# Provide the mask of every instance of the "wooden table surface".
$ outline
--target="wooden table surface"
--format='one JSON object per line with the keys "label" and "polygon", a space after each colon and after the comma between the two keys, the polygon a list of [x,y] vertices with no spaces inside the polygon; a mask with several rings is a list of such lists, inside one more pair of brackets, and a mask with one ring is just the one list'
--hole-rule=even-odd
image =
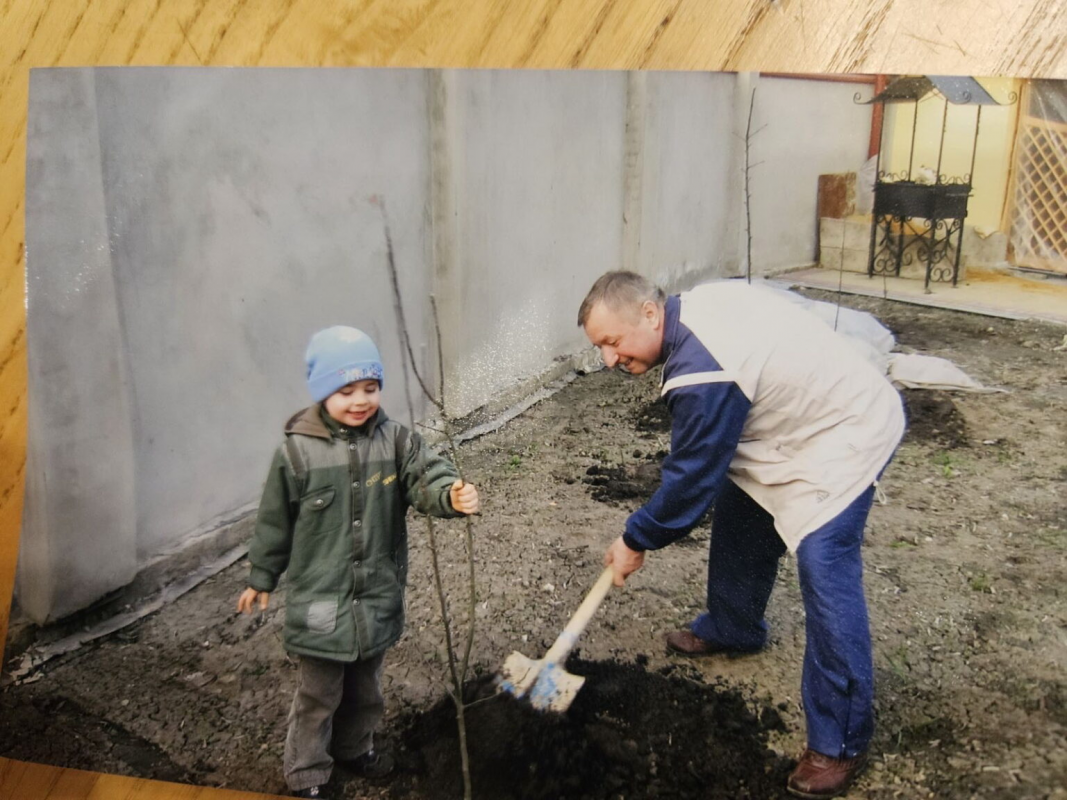
{"label": "wooden table surface", "polygon": [[5,800],[271,800],[278,796],[263,794],[193,786],[53,767],[11,760],[0,756],[0,799]]}
{"label": "wooden table surface", "polygon": [[[22,504],[27,416],[24,272],[24,192],[29,68],[96,65],[361,66],[717,70],[809,73],[832,72],[959,74],[1067,78],[1067,21],[1060,0],[984,0],[978,3],[919,0],[421,0],[49,0],[0,0],[0,641],[5,640],[15,571]],[[0,797],[216,797],[209,791],[0,761]],[[12,786],[52,787],[50,795],[3,794]]]}

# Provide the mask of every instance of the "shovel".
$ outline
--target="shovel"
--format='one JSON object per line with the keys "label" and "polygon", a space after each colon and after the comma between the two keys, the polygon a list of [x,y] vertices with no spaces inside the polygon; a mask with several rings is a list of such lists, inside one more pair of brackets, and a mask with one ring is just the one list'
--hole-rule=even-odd
{"label": "shovel", "polygon": [[562,665],[613,583],[613,568],[609,566],[602,573],[553,645],[541,660],[531,659],[515,651],[505,661],[498,682],[498,691],[508,693],[518,698],[527,697],[535,709],[562,712],[567,710],[585,681],[584,677],[572,675],[564,670]]}

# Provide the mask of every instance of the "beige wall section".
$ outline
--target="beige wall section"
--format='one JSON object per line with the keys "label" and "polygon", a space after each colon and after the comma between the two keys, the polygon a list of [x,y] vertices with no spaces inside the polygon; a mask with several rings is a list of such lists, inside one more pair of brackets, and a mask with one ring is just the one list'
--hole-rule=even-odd
{"label": "beige wall section", "polygon": [[960,4],[930,4],[924,0],[726,0],[714,4],[698,0],[591,0],[581,3],[531,0],[515,10],[500,0],[371,0],[329,3],[316,0],[66,0],[8,0],[0,6],[0,294],[0,641],[5,640],[20,528],[26,431],[26,392],[23,217],[28,72],[31,67],[105,65],[215,65],[394,66],[751,70],[802,72],[928,72],[1067,77],[1067,60],[1061,35],[1064,12],[1058,0],[996,0],[960,10]]}
{"label": "beige wall section", "polygon": [[[1019,105],[1017,101],[1003,106],[982,106],[973,179],[973,194],[968,206],[968,223],[993,230],[1000,228],[1009,177],[1014,136]],[[941,169],[942,174],[959,177],[970,172],[977,106],[960,106],[949,104]],[[938,95],[929,95],[919,102],[913,160],[913,176],[917,176],[923,166],[936,171],[945,103]],[[885,141],[882,169],[896,174],[907,173],[915,108],[911,102],[887,105]],[[1021,94],[1021,81],[1010,78],[982,78],[980,82],[998,102],[1006,103]]]}

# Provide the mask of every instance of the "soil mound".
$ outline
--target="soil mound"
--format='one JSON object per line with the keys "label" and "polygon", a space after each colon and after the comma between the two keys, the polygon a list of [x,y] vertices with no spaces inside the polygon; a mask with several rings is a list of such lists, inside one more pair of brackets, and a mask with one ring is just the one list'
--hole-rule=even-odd
{"label": "soil mound", "polygon": [[[766,799],[784,797],[785,780],[794,762],[767,748],[767,730],[784,728],[777,710],[767,706],[756,713],[737,690],[700,682],[698,672],[687,678],[671,665],[659,673],[648,672],[641,663],[589,662],[571,658],[567,669],[588,679],[569,711],[564,715],[539,712],[508,696],[494,696],[490,678],[469,684],[470,702],[482,698],[482,702],[468,708],[466,716],[474,797],[502,800],[642,798],[699,798]],[[455,798],[463,795],[454,707],[447,697],[430,710],[408,719],[396,750],[403,771],[391,787],[393,797]]]}
{"label": "soil mound", "polygon": [[671,431],[671,417],[665,401],[660,397],[642,406],[637,411],[635,417],[635,428],[642,433],[665,433]]}
{"label": "soil mound", "polygon": [[907,419],[907,430],[904,441],[924,442],[950,449],[968,446],[968,437],[965,423],[952,398],[947,392],[935,390],[906,390],[901,391],[904,402]]}
{"label": "soil mound", "polygon": [[590,494],[593,499],[602,502],[636,508],[650,498],[662,482],[659,462],[648,462],[637,465],[615,466],[594,465],[588,468],[586,475],[582,480],[590,489]]}

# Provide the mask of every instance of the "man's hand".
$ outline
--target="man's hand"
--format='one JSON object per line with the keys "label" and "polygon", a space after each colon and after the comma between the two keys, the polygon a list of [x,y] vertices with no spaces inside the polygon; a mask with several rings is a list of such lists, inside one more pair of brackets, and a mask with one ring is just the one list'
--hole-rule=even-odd
{"label": "man's hand", "polygon": [[605,566],[612,566],[614,570],[614,585],[620,587],[624,585],[625,579],[643,565],[645,555],[643,551],[635,551],[628,547],[620,535],[612,544],[605,553],[604,562]]}
{"label": "man's hand", "polygon": [[265,611],[268,606],[270,594],[266,592],[261,592],[249,587],[240,595],[237,606],[238,613],[251,613],[258,597],[260,611]]}
{"label": "man's hand", "polygon": [[480,507],[478,493],[473,484],[467,483],[457,479],[450,489],[450,498],[453,509],[463,514],[470,515],[477,513]]}

